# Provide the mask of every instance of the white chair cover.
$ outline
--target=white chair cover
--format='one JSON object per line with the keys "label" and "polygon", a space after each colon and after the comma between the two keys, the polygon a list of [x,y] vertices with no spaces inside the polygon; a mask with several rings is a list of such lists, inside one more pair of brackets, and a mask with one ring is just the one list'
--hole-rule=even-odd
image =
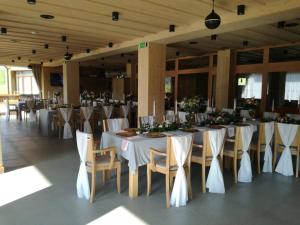
{"label": "white chair cover", "polygon": [[92,129],[90,124],[90,120],[89,122],[91,116],[92,116],[94,109],[93,107],[81,107],[82,112],[85,120],[84,123],[84,132],[87,133],[92,134]]}
{"label": "white chair cover", "polygon": [[182,124],[183,123],[187,121],[186,119],[186,115],[189,114],[187,112],[179,111],[178,114],[179,120]]}
{"label": "white chair cover", "polygon": [[197,113],[196,116],[196,122],[199,123],[204,121],[208,118],[207,113]]}
{"label": "white chair cover", "polygon": [[185,162],[191,148],[192,140],[192,135],[190,134],[188,135],[171,137],[172,140],[174,153],[176,160],[178,168],[175,179],[170,201],[171,206],[175,206],[177,207],[181,206],[185,206],[188,199],[188,188],[187,184],[186,175],[183,166]]}
{"label": "white chair cover", "polygon": [[240,110],[240,116],[243,118],[250,119],[251,117],[249,111],[250,110]]}
{"label": "white chair cover", "polygon": [[286,116],[292,119],[296,120],[300,120],[300,114],[286,114]]}
{"label": "white chair cover", "polygon": [[220,111],[225,112],[226,112],[230,114],[233,114],[234,110],[235,109],[228,108],[224,108]]}
{"label": "white chair cover", "polygon": [[166,121],[167,121],[171,123],[175,122],[176,121],[175,112],[172,110],[167,110],[165,116]]}
{"label": "white chair cover", "polygon": [[269,123],[264,123],[265,129],[265,148],[264,159],[263,172],[272,172],[272,150],[270,145],[274,132],[274,122],[267,122]]}
{"label": "white chair cover", "polygon": [[121,105],[121,108],[124,118],[127,118],[129,113],[129,106],[127,105]]}
{"label": "white chair cover", "polygon": [[108,131],[114,132],[122,130],[129,127],[129,123],[127,118],[119,118],[115,119],[107,119]]}
{"label": "white chair cover", "polygon": [[86,167],[86,163],[88,147],[88,138],[92,136],[91,135],[86,133],[81,132],[77,129],[76,134],[77,146],[80,158],[80,165],[78,174],[77,179],[76,188],[77,186],[77,196],[80,198],[85,198],[88,200],[90,197],[90,190],[88,178],[88,175]]}
{"label": "white chair cover", "polygon": [[153,116],[142,116],[144,117],[140,117],[141,122],[141,126],[143,126],[147,124],[149,124],[152,128],[154,125],[155,121],[155,117]]}
{"label": "white chair cover", "polygon": [[279,113],[271,112],[264,112],[263,114],[263,118],[266,119],[276,119],[279,115]]}
{"label": "white chair cover", "polygon": [[58,95],[57,100],[58,105],[63,105],[63,103],[64,103],[62,98],[59,96]]}
{"label": "white chair cover", "polygon": [[208,175],[207,179],[206,186],[209,190],[209,192],[216,193],[225,193],[225,188],[224,184],[223,175],[217,158],[222,148],[223,142],[224,144],[224,139],[226,131],[226,129],[221,129],[219,130],[212,130],[208,131],[210,145],[211,147],[213,157]]}
{"label": "white chair cover", "polygon": [[292,124],[277,123],[278,128],[279,132],[282,142],[284,145],[284,149],[282,153],[278,163],[275,170],[276,172],[280,173],[285,176],[293,176],[294,174],[293,169],[292,158],[290,148],[290,146],[293,142],[297,133],[298,129],[298,125]]}
{"label": "white chair cover", "polygon": [[216,111],[216,108],[214,107],[207,107],[206,110],[207,113],[211,113]]}
{"label": "white chair cover", "polygon": [[113,109],[113,106],[103,106],[103,108],[106,118],[109,119],[111,117]]}
{"label": "white chair cover", "polygon": [[27,107],[28,107],[30,111],[29,116],[30,122],[34,122],[36,120],[36,116],[33,110],[34,106],[34,100],[28,100],[27,103]]}
{"label": "white chair cover", "polygon": [[251,162],[250,157],[248,153],[249,148],[253,133],[253,130],[251,126],[247,126],[243,127],[240,127],[241,131],[242,145],[242,150],[243,152],[241,160],[240,167],[238,173],[238,181],[241,182],[252,182],[252,173]]}
{"label": "white chair cover", "polygon": [[64,127],[63,138],[65,139],[69,139],[73,138],[72,131],[71,127],[69,123],[72,113],[72,108],[60,108],[60,111],[65,122]]}

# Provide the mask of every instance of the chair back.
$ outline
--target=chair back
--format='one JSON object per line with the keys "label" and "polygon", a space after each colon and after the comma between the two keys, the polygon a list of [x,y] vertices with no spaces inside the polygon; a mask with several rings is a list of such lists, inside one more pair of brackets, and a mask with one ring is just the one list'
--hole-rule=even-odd
{"label": "chair back", "polygon": [[243,147],[243,142],[241,129],[243,129],[243,127],[247,127],[251,125],[246,124],[244,125],[240,125],[236,126],[235,131],[235,137],[234,146],[234,150],[236,153],[242,151]]}
{"label": "chair back", "polygon": [[220,111],[225,112],[226,112],[230,114],[233,114],[234,110],[235,109],[229,108],[224,108]]}
{"label": "chair back", "polygon": [[[211,144],[210,143],[209,132],[213,132],[211,131],[218,132],[220,130],[224,129],[225,131],[225,128],[219,127],[219,128],[212,130],[205,130],[203,133],[203,150],[202,155],[203,159],[212,159],[213,156]],[[224,143],[225,139],[224,137],[222,147],[220,152],[219,155],[223,155]]]}
{"label": "chair back", "polygon": [[[275,125],[275,146],[278,145],[284,145],[279,131],[278,124],[277,122]],[[298,125],[298,127],[297,134],[296,134],[294,139],[291,145],[291,147],[296,147],[300,146],[300,130]],[[288,124],[287,124],[285,125],[290,125]]]}
{"label": "chair back", "polygon": [[176,119],[175,112],[172,110],[167,110],[165,114],[165,121],[167,121],[171,122],[171,123],[176,121]]}
{"label": "chair back", "polygon": [[263,114],[263,118],[266,119],[270,119],[275,120],[278,116],[279,118],[279,113],[273,112],[264,112]]}
{"label": "chair back", "polygon": [[118,118],[114,119],[107,119],[103,120],[103,132],[107,132],[109,131],[113,132],[125,129],[125,128],[129,128],[129,123],[127,118]]}
{"label": "chair back", "polygon": [[296,120],[300,120],[300,114],[286,114],[286,116],[292,119]]}
{"label": "chair back", "polygon": [[87,167],[91,167],[95,162],[95,158],[93,152],[94,146],[93,135],[82,132],[78,130],[76,132],[76,140],[78,141],[79,139],[86,138],[87,147],[86,164]]}
{"label": "chair back", "polygon": [[139,126],[141,127],[147,125],[145,124],[149,124],[151,127],[154,126],[156,120],[155,116],[142,116],[140,117],[139,118]]}
{"label": "chair back", "polygon": [[[172,167],[177,166],[177,163],[175,155],[174,144],[172,140],[172,137],[168,137],[167,140],[167,149],[166,163],[166,167],[170,169]],[[189,151],[188,149],[188,154],[186,159],[184,165],[189,165],[191,164],[192,146],[194,145],[192,145],[194,137],[192,135]],[[191,135],[190,133],[189,135]]]}

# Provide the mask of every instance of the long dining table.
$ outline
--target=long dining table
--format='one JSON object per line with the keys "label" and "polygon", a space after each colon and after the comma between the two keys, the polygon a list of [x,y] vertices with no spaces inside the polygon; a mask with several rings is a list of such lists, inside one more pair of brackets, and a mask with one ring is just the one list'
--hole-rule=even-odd
{"label": "long dining table", "polygon": [[[138,181],[139,167],[143,166],[150,162],[150,148],[154,148],[160,151],[164,152],[166,151],[167,137],[175,135],[184,133],[184,131],[177,130],[179,131],[166,132],[162,132],[167,136],[160,138],[151,138],[144,135],[139,135],[131,137],[125,137],[116,134],[119,132],[103,132],[101,137],[100,148],[115,147],[118,155],[128,160],[129,174],[129,196],[133,198],[138,196],[139,183]],[[194,133],[194,144],[203,144],[203,131],[207,130],[207,127],[194,127],[199,131]],[[233,125],[226,126],[227,130],[227,136],[232,138],[235,134],[235,126]],[[258,123],[253,122],[249,124],[253,127],[254,131],[257,131],[257,127]]]}

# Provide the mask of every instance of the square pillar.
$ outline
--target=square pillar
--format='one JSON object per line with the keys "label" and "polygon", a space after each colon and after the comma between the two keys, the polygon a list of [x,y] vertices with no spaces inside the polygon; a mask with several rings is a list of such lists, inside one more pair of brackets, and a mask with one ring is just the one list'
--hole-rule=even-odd
{"label": "square pillar", "polygon": [[155,115],[158,121],[162,121],[165,109],[164,108],[164,97],[165,93],[164,86],[165,85],[164,80],[166,57],[166,46],[162,44],[154,43],[148,43],[142,48],[138,48],[138,116],[144,116],[153,115],[153,103],[155,100]]}
{"label": "square pillar", "polygon": [[218,58],[217,68],[216,81],[216,98],[215,100],[216,104],[215,104],[217,109],[220,110],[223,108],[227,108],[229,105],[229,98],[230,94],[229,93],[231,89],[230,75],[231,69],[231,51],[230,49],[226,49],[224,50],[220,50],[217,52]]}
{"label": "square pillar", "polygon": [[68,104],[79,105],[80,103],[80,94],[79,75],[80,75],[79,70],[79,63],[77,62],[67,62],[63,63],[63,90],[64,100],[64,104]]}
{"label": "square pillar", "polygon": [[112,98],[116,100],[124,100],[124,79],[119,79],[115,77],[112,80]]}

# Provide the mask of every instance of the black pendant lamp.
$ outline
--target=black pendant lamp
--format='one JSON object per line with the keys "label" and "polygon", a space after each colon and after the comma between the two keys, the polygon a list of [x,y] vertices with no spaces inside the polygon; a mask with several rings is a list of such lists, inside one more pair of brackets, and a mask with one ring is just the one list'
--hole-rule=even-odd
{"label": "black pendant lamp", "polygon": [[220,25],[221,21],[221,20],[220,16],[216,13],[214,11],[214,0],[213,1],[213,7],[212,11],[205,19],[205,24],[208,29],[215,29]]}

